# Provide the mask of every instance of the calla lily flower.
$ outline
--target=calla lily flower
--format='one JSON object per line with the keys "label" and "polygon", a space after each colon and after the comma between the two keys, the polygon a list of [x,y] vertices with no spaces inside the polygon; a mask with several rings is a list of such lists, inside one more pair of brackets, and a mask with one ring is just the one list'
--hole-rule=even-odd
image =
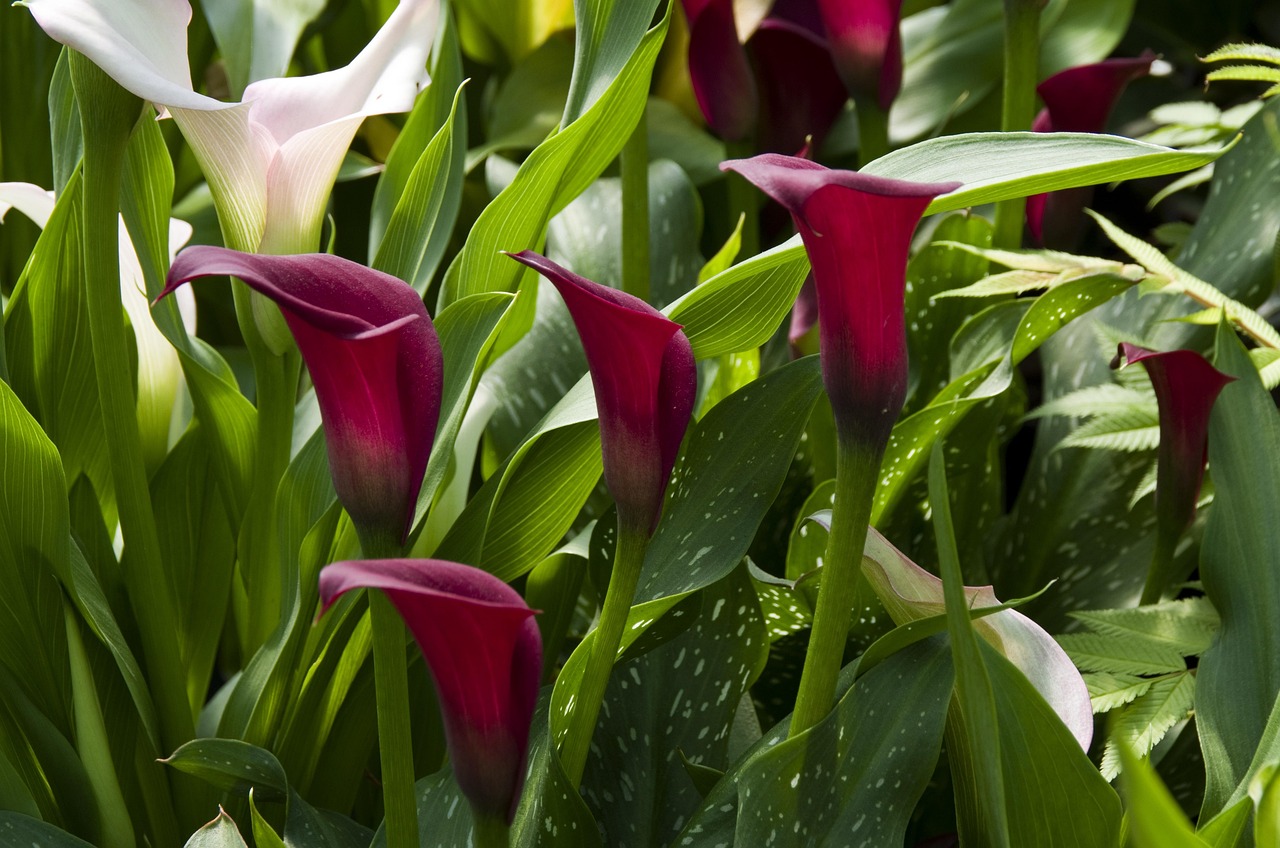
{"label": "calla lily flower", "polygon": [[696,367],[690,343],[679,326],[640,299],[583,278],[530,250],[510,257],[538,271],[559,290],[579,332],[592,378],[600,422],[605,481],[616,503],[620,527],[648,536],[654,531],[661,513],[663,497],[693,408],[696,391]]}
{"label": "calla lily flower", "polygon": [[322,569],[319,580],[320,595],[325,611],[344,593],[361,587],[382,590],[398,611],[425,656],[436,689],[445,726],[449,757],[457,781],[478,817],[498,818],[509,824],[516,813],[525,776],[529,730],[538,694],[542,660],[540,635],[531,610],[517,592],[497,578],[475,567],[437,560],[391,559],[337,562]]}
{"label": "calla lily flower", "polygon": [[1112,367],[1122,367],[1138,362],[1146,369],[1155,391],[1159,412],[1160,439],[1157,462],[1156,506],[1158,533],[1175,542],[1193,521],[1207,455],[1207,437],[1211,410],[1221,390],[1236,378],[1221,373],[1198,353],[1190,350],[1158,352],[1127,343],[1121,343]]}
{"label": "calla lily flower", "polygon": [[188,63],[186,30],[192,14],[187,0],[22,0],[42,28],[51,38],[84,54],[129,91],[167,111],[178,124],[205,172],[229,246],[264,253],[295,253],[316,249],[327,198],[345,153],[362,120],[369,115],[407,111],[427,79],[425,67],[438,21],[438,0],[403,0],[363,51],[345,68],[305,77],[268,79],[249,84],[240,103],[225,103],[194,92]]}
{"label": "calla lily flower", "polygon": [[800,149],[809,135],[817,146],[839,113],[847,97],[821,34],[821,23],[802,0],[779,0],[743,41],[736,21],[733,0],[682,0],[690,28],[688,61],[691,80],[699,106],[711,129],[728,142],[744,141],[758,130],[758,149],[793,153]]}
{"label": "calla lily flower", "polygon": [[901,0],[817,0],[831,53],[840,76],[848,90],[854,97],[874,102],[886,112],[902,88],[903,58],[900,30]]}
{"label": "calla lily flower", "polygon": [[219,247],[197,246],[181,252],[172,266],[162,298],[188,281],[204,277],[228,275],[237,277],[279,306],[311,375],[322,416],[331,471],[337,495],[356,526],[366,551],[397,549],[407,538],[438,422],[442,393],[442,355],[436,332],[420,297],[409,285],[389,275],[332,255],[266,256],[247,254]]}
{"label": "calla lily flower", "polygon": [[[122,217],[119,223],[120,276],[122,303],[129,318],[138,354],[137,391],[137,414],[145,461],[149,469],[156,467],[168,452],[176,402],[184,382],[178,355],[151,318],[143,271]],[[32,183],[0,183],[0,221],[11,207],[16,209],[43,229],[52,213],[56,202],[53,194]],[[190,238],[193,228],[184,221],[171,218],[169,233],[170,261]],[[189,334],[196,332],[196,303],[191,291],[183,291],[177,296],[179,312]]]}
{"label": "calla lily flower", "polygon": [[[1064,132],[1103,133],[1113,109],[1127,85],[1133,80],[1148,74],[1156,56],[1147,52],[1137,58],[1120,58],[1066,69],[1048,78],[1036,89],[1046,106],[1036,117],[1032,126],[1033,132]],[[1033,237],[1040,244],[1069,247],[1077,240],[1081,223],[1081,212],[1092,196],[1092,187],[1084,187],[1029,197],[1027,201],[1027,223]]]}
{"label": "calla lily flower", "polygon": [[755,158],[722,162],[721,169],[736,171],[786,208],[791,214],[809,255],[817,292],[820,350],[824,383],[833,408],[839,438],[881,452],[905,400],[908,377],[904,306],[906,268],[911,237],[922,215],[934,197],[954,190],[960,183],[919,184],[827,168],[808,160],[766,153]]}
{"label": "calla lily flower", "polygon": [[[1075,665],[1054,639],[1030,618],[1011,608],[976,619],[973,623],[976,631],[1022,671],[1075,737],[1083,749],[1088,749],[1093,734],[1093,712],[1087,687]],[[869,528],[862,561],[862,571],[895,623],[899,625],[945,613],[944,588],[940,579],[913,562],[873,528]],[[970,608],[977,609],[1001,605],[991,586],[970,587],[963,588]],[[831,510],[822,510],[809,519],[830,531]]]}

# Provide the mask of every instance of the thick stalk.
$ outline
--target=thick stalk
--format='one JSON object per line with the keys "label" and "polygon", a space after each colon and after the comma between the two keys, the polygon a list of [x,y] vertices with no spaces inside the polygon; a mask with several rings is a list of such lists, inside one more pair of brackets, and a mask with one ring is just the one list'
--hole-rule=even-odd
{"label": "thick stalk", "polygon": [[[1039,28],[1042,5],[1041,0],[1005,0],[1004,68],[1001,130],[1008,132],[1029,130],[1034,117],[1039,55]],[[1015,249],[1021,246],[1026,198],[1014,198],[997,203],[995,213],[994,246],[998,248]]]}
{"label": "thick stalk", "polygon": [[888,112],[880,108],[878,104],[869,98],[857,97],[855,103],[859,134],[858,164],[860,168],[889,152],[889,131]]}
{"label": "thick stalk", "polygon": [[[382,591],[369,590],[369,599],[375,679],[375,694],[387,844],[387,848],[418,848],[419,843],[408,680],[407,637],[405,626],[395,607]],[[362,534],[361,545],[365,559],[397,558],[404,555],[403,548],[393,541]]]}
{"label": "thick stalk", "polygon": [[810,638],[788,737],[795,737],[821,720],[832,708],[852,614],[872,597],[871,588],[862,574],[861,564],[879,471],[881,451],[873,451],[841,440],[837,447],[836,493],[832,509],[831,527],[824,557]]}
{"label": "thick stalk", "polygon": [[1158,527],[1156,534],[1156,540],[1151,563],[1140,600],[1140,604],[1144,605],[1158,602],[1170,579],[1173,568],[1174,555],[1180,534],[1171,534]]}
{"label": "thick stalk", "polygon": [[649,536],[644,531],[620,527],[611,577],[597,627],[593,632],[590,653],[569,721],[569,727],[560,752],[562,764],[571,784],[576,787],[581,783],[591,739],[595,729],[601,704],[614,663],[641,571]]}
{"label": "thick stalk", "polygon": [[127,141],[142,105],[82,55],[71,53],[72,80],[79,100],[84,140],[83,178],[84,182],[83,238],[86,306],[106,443],[126,553],[126,589],[139,629],[149,680],[159,715],[162,742],[170,751],[192,738],[195,725],[186,694],[186,674],[174,632],[179,607],[176,591],[161,559],[159,539],[145,469],[136,412],[135,390],[130,370],[120,366],[130,360],[124,324],[119,275],[118,230],[119,190]]}
{"label": "thick stalk", "polygon": [[507,848],[510,844],[510,829],[504,820],[497,818],[476,816],[474,821],[472,845],[476,848]]}
{"label": "thick stalk", "polygon": [[385,594],[377,590],[368,592],[369,598],[374,660],[376,704],[387,841],[388,848],[419,848],[411,733],[405,628],[398,613]]}
{"label": "thick stalk", "polygon": [[[760,252],[760,240],[758,214],[760,199],[760,191],[737,173],[726,173],[728,201],[728,215],[726,233],[731,234],[736,226],[740,216],[743,220],[739,255],[739,261],[754,256]],[[726,159],[748,158],[753,155],[753,147],[750,141],[726,142]]]}
{"label": "thick stalk", "polygon": [[646,114],[642,111],[638,124],[620,153],[620,163],[622,194],[622,289],[647,303],[650,299],[649,189],[648,172],[649,157]]}

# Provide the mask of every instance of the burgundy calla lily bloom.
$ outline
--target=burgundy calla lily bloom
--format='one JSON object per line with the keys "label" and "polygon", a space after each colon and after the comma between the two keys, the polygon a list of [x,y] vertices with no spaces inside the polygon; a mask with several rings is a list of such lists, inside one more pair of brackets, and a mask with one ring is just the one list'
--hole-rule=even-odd
{"label": "burgundy calla lily bloom", "polygon": [[1155,390],[1159,412],[1160,441],[1158,451],[1156,507],[1159,532],[1177,537],[1186,530],[1193,520],[1207,456],[1207,434],[1211,410],[1221,390],[1236,378],[1221,373],[1198,353],[1190,350],[1158,352],[1128,343],[1121,343],[1112,366],[1121,367],[1139,362],[1144,366]]}
{"label": "burgundy calla lily bloom", "polygon": [[697,375],[691,345],[679,326],[640,299],[576,275],[535,252],[527,250],[509,256],[544,275],[561,294],[579,332],[591,374],[600,422],[605,481],[616,503],[619,527],[649,536],[657,526],[665,491],[694,405]]}
{"label": "burgundy calla lily bloom", "polygon": [[541,638],[531,610],[516,591],[484,570],[440,560],[390,559],[337,562],[322,569],[318,582],[325,611],[344,593],[361,587],[382,590],[400,614],[423,653],[435,685],[444,721],[450,760],[457,782],[478,816],[500,819],[509,824],[515,815],[525,777],[528,738],[541,675]]}
{"label": "burgundy calla lily bloom", "polygon": [[712,130],[727,142],[743,141],[758,129],[757,149],[793,153],[800,149],[811,135],[816,147],[835,121],[847,97],[829,53],[812,0],[779,0],[743,46],[735,23],[732,0],[682,0],[690,28],[688,65],[694,92],[702,112]]}
{"label": "burgundy calla lily bloom", "polygon": [[322,254],[283,256],[254,255],[213,246],[196,246],[181,252],[172,266],[161,298],[188,281],[209,276],[233,275],[278,304],[311,375],[323,419],[330,467],[337,495],[353,521],[367,550],[397,549],[407,538],[437,426],[443,387],[442,355],[436,332],[420,297],[402,280],[335,256]]}
{"label": "burgundy calla lily bloom", "polygon": [[[1138,58],[1119,58],[1066,69],[1048,78],[1036,89],[1046,106],[1033,121],[1032,132],[1063,132],[1102,133],[1122,92],[1130,82],[1148,74],[1156,55],[1148,51]],[[1077,239],[1081,220],[1080,213],[1093,195],[1091,186],[1029,197],[1027,201],[1027,224],[1036,243],[1070,248]]]}
{"label": "burgundy calla lily bloom", "polygon": [[926,208],[936,196],[955,190],[961,183],[921,184],[826,168],[809,160],[765,153],[750,159],[724,162],[720,168],[738,172],[789,211],[809,254],[816,286],[823,379],[834,413],[840,439],[882,451],[905,399],[908,376],[904,310],[905,275],[911,237]]}
{"label": "burgundy calla lily bloom", "polygon": [[900,30],[901,0],[817,0],[831,53],[841,78],[851,94],[874,102],[887,112],[902,87],[903,57]]}

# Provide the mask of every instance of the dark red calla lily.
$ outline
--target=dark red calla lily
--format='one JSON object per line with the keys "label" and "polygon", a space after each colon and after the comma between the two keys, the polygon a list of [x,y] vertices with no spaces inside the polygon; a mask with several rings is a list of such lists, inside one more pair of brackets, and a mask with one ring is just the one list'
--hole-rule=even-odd
{"label": "dark red calla lily", "polygon": [[1158,452],[1156,507],[1159,532],[1177,536],[1184,532],[1193,520],[1207,456],[1207,434],[1211,410],[1221,390],[1236,378],[1221,373],[1198,353],[1190,350],[1159,352],[1122,342],[1112,366],[1121,367],[1140,362],[1147,371],[1155,391],[1159,412],[1160,440]]}
{"label": "dark red calla lily", "polygon": [[403,281],[344,259],[324,254],[286,256],[253,255],[213,246],[196,246],[181,252],[172,266],[161,298],[188,281],[209,276],[233,275],[275,302],[281,309],[309,371],[322,414],[331,472],[338,497],[357,527],[362,541],[381,550],[402,545],[410,530],[419,491],[434,440],[442,397],[442,355],[436,332],[420,297]]}
{"label": "dark red calla lily", "polygon": [[854,97],[872,101],[887,112],[902,87],[903,60],[900,30],[901,0],[817,0],[832,57],[845,86]]}
{"label": "dark red calla lily", "polygon": [[[1033,132],[1067,132],[1102,133],[1116,104],[1128,83],[1149,73],[1155,55],[1149,51],[1136,58],[1118,58],[1066,69],[1048,78],[1038,86],[1037,90],[1045,105],[1032,124]],[[1029,197],[1027,201],[1027,224],[1036,243],[1059,247],[1071,247],[1077,239],[1082,220],[1081,212],[1092,196],[1092,187],[1085,187]]]}
{"label": "dark red calla lily", "polygon": [[390,559],[337,562],[322,569],[319,580],[320,594],[325,611],[344,593],[361,587],[382,590],[400,614],[423,653],[435,685],[444,721],[450,760],[457,782],[477,814],[512,822],[525,778],[528,738],[541,675],[541,638],[531,610],[516,591],[489,573],[473,567],[440,560]]}
{"label": "dark red calla lily", "polygon": [[904,402],[908,377],[904,314],[905,275],[911,236],[933,197],[953,191],[960,183],[921,184],[826,168],[809,160],[766,153],[752,159],[723,162],[720,168],[738,172],[790,212],[811,260],[817,295],[823,378],[841,438],[881,451]]}
{"label": "dark red calla lily", "polygon": [[740,41],[731,0],[682,0],[690,31],[688,61],[691,80],[700,109],[712,130],[728,142],[744,141],[756,132],[758,149],[794,153],[804,145],[806,137],[813,136],[817,146],[839,114],[847,97],[821,32],[821,22],[811,0],[779,0],[743,45]]}
{"label": "dark red calla lily", "polygon": [[695,401],[697,375],[691,345],[679,326],[640,299],[576,275],[535,252],[528,250],[509,256],[544,275],[561,294],[579,332],[591,374],[600,422],[605,481],[616,503],[620,527],[651,535],[661,514],[662,501]]}

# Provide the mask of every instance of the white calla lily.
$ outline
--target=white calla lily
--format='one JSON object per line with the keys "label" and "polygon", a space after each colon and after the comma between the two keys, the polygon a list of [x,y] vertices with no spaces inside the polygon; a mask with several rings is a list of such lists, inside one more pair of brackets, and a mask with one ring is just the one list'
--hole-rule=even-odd
{"label": "white calla lily", "polygon": [[[1011,608],[973,620],[975,630],[1023,672],[1085,750],[1089,747],[1093,732],[1093,713],[1087,686],[1075,665],[1054,639],[1030,618]],[[873,528],[869,528],[864,550],[862,570],[895,623],[900,624],[946,613],[942,580],[917,565]],[[971,610],[1001,605],[991,586],[967,587],[963,588]],[[822,510],[808,518],[829,531],[831,510]]]}
{"label": "white calla lily", "polygon": [[364,117],[408,110],[428,78],[426,64],[439,21],[439,0],[403,0],[363,51],[347,67],[311,76],[267,79],[249,84],[240,103],[223,102],[194,92],[187,60],[186,29],[192,13],[187,0],[21,0],[49,36],[87,56],[126,89],[166,111],[177,122],[200,163],[212,191],[227,245],[245,251],[267,253],[311,252],[317,248],[326,201],[346,151]]}
{"label": "white calla lily", "polygon": [[[178,399],[184,387],[181,365],[176,351],[155,324],[151,316],[142,267],[122,217],[119,223],[119,254],[122,303],[131,323],[138,354],[137,392],[137,414],[144,452],[149,468],[160,462],[168,451],[171,433],[178,432],[185,422],[178,419]],[[0,184],[0,222],[12,207],[43,228],[52,214],[56,200],[52,193],[30,183],[9,182]],[[179,219],[171,219],[169,231],[169,255],[170,261],[193,234],[191,225]],[[194,296],[188,291],[179,293],[178,308],[188,334],[196,332],[196,306]]]}

